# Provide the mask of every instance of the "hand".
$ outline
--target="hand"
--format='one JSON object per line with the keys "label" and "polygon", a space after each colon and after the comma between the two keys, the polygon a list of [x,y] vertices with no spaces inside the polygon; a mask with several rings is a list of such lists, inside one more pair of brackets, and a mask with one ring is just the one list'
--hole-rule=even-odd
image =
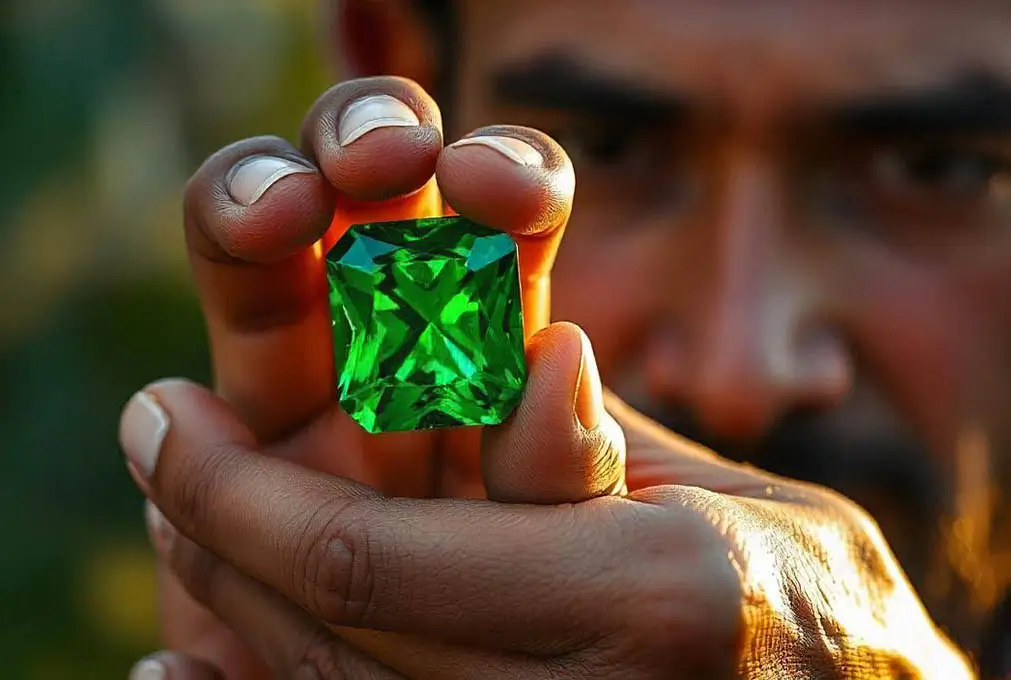
{"label": "hand", "polygon": [[[441,215],[444,198],[458,211],[514,236],[520,249],[525,326],[530,339],[530,362],[543,353],[570,391],[584,351],[570,332],[533,339],[548,323],[550,269],[570,211],[574,183],[571,164],[556,143],[534,130],[502,126],[474,131],[469,137],[506,141],[522,164],[488,146],[470,145],[443,148],[440,112],[430,97],[415,84],[395,77],[344,82],[322,95],[305,118],[298,150],[277,137],[254,138],[233,144],[210,157],[188,183],[185,200],[186,238],[195,284],[202,303],[211,342],[216,392],[227,401],[265,449],[311,468],[363,482],[384,493],[401,496],[490,497],[506,501],[520,498],[512,487],[495,484],[500,457],[483,457],[491,488],[482,479],[479,430],[369,437],[335,407],[330,320],[322,255],[347,226],[354,223]],[[213,616],[193,602],[167,569],[160,569],[163,631],[169,647],[209,661],[242,680],[268,676],[255,654]],[[570,425],[537,428],[520,434],[531,445],[572,451],[570,460],[553,463],[575,469],[594,456],[620,456],[620,437],[605,414],[597,435],[585,437]],[[600,476],[557,474],[537,456],[523,465],[527,475],[556,480],[535,502],[573,501],[607,492],[620,483],[621,466],[606,469]],[[400,125],[368,129],[360,102],[369,96],[386,107],[378,112],[388,122],[399,115]],[[267,446],[293,438],[322,442],[317,446]]]}
{"label": "hand", "polygon": [[[333,408],[333,381],[319,239],[327,246],[349,223],[441,214],[439,186],[452,204],[466,214],[517,235],[523,264],[526,325],[532,335],[547,322],[549,269],[571,205],[571,167],[556,145],[535,131],[500,127],[477,132],[510,136],[530,142],[545,161],[541,168],[512,165],[496,154],[478,146],[443,151],[438,110],[424,92],[403,80],[382,78],[341,84],[319,99],[303,126],[302,153],[274,138],[261,138],[235,144],[212,157],[191,181],[187,191],[187,236],[196,284],[204,305],[213,348],[217,391],[237,412],[259,451],[364,482],[384,492],[404,496],[483,495],[477,437],[402,436],[369,438]],[[547,503],[591,497],[615,488],[621,465],[587,465],[586,461],[619,457],[620,446],[613,434],[587,438],[563,419],[552,426],[515,431],[527,455],[484,455],[488,496],[502,500]],[[163,612],[169,646],[215,662],[232,678],[264,677],[265,670],[239,637],[187,597],[167,570],[163,570]],[[702,455],[671,456],[672,438],[640,434],[655,431],[638,423],[633,437],[628,471],[631,488],[680,482],[733,493],[739,477]],[[420,125],[378,129],[350,144],[340,144],[342,114],[353,100],[381,92],[408,102]],[[541,372],[564,384],[580,361],[571,332],[562,330],[540,343],[556,364]],[[235,170],[245,160],[262,154],[295,162],[281,168],[281,179],[262,192],[263,166],[246,165],[242,173]],[[246,640],[262,640],[268,618],[263,621],[237,620]],[[382,656],[381,638],[358,636],[356,642]],[[775,660],[778,636],[759,634]],[[764,489],[768,479],[757,475],[748,483]],[[907,600],[905,582],[900,578],[893,587]],[[881,573],[875,566],[867,580],[872,587]],[[923,614],[917,610],[916,625],[930,627]],[[569,456],[543,456],[544,451],[569,451]],[[175,657],[190,670],[198,668],[193,661]],[[890,556],[881,563],[894,569]],[[228,623],[234,617],[217,611]]]}
{"label": "hand", "polygon": [[[660,473],[677,482],[637,489],[623,497],[602,497],[567,506],[510,505],[480,500],[410,500],[385,497],[363,485],[284,462],[284,447],[263,447],[224,402],[196,385],[174,380],[152,386],[126,409],[121,437],[139,485],[162,512],[152,511],[156,546],[189,591],[262,654],[278,678],[607,678],[970,677],[966,665],[933,627],[873,524],[862,511],[835,495],[732,464],[681,441],[612,400],[608,406],[625,428],[631,451],[640,451],[639,481]],[[510,427],[542,414],[527,408],[552,380],[547,372],[534,370],[531,395]],[[519,442],[498,452],[505,470],[519,470],[530,452]],[[299,446],[324,445],[307,438]]]}

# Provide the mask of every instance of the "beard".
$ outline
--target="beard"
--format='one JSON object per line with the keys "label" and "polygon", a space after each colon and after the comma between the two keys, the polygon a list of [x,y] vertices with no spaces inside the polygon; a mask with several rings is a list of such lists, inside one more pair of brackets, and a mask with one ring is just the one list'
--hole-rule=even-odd
{"label": "beard", "polygon": [[[1007,531],[1011,508],[1000,496],[985,496],[995,488],[1002,491],[1011,477],[987,450],[975,464],[976,470],[963,469],[973,452],[954,451],[952,466],[944,465],[912,428],[904,425],[882,401],[863,393],[832,412],[798,411],[782,418],[758,440],[742,442],[708,433],[686,408],[639,409],[661,424],[733,461],[745,462],[775,474],[828,487],[859,504],[875,519],[899,562],[935,621],[963,648],[976,653],[981,639],[1005,637],[1011,650],[1011,600],[1000,607],[1006,576],[993,573],[995,544]],[[1005,611],[1006,622],[998,624],[990,612]],[[972,540],[966,540],[965,526],[971,526]],[[1006,632],[992,630],[995,624]]]}

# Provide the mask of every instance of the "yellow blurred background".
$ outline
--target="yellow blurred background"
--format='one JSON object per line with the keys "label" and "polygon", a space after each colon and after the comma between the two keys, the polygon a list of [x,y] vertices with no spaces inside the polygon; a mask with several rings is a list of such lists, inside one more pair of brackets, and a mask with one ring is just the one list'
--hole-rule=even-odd
{"label": "yellow blurred background", "polygon": [[158,377],[181,375],[207,382],[208,358],[199,309],[190,288],[182,238],[181,193],[186,179],[206,156],[229,141],[267,132],[294,138],[302,114],[333,79],[324,68],[316,0],[15,0],[0,4],[0,123],[7,155],[0,184],[0,514],[0,678],[7,680],[106,680],[126,677],[130,664],[157,645],[156,608],[151,555],[143,530],[141,497],[127,477],[115,437],[119,410],[135,389]]}

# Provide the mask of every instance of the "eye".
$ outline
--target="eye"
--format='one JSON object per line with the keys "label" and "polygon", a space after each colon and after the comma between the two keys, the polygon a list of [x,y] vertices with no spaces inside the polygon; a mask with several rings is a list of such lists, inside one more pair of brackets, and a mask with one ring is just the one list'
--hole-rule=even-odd
{"label": "eye", "polygon": [[585,122],[568,125],[556,130],[553,135],[570,156],[575,167],[595,167],[599,169],[618,170],[640,170],[647,169],[659,159],[657,145],[650,145],[647,134],[643,131],[621,125],[604,122]]}
{"label": "eye", "polygon": [[880,189],[908,197],[921,195],[925,198],[964,200],[984,197],[1008,179],[1011,169],[1008,162],[994,155],[972,150],[949,147],[925,147],[913,149],[894,149],[875,155],[872,164],[872,176]]}
{"label": "eye", "polygon": [[691,156],[675,132],[657,126],[614,123],[606,120],[580,119],[557,122],[547,129],[571,157],[578,183],[585,188],[589,187],[599,201],[611,200],[614,205],[623,204],[625,210],[638,210],[655,217],[659,210],[683,210],[699,195],[700,180],[693,170]]}

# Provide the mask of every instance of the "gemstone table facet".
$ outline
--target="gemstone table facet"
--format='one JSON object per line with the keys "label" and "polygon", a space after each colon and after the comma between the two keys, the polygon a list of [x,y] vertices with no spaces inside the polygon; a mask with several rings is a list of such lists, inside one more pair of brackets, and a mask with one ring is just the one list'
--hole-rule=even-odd
{"label": "gemstone table facet", "polygon": [[526,381],[522,311],[516,243],[509,236],[458,216],[354,225],[327,254],[326,266],[333,326],[335,366],[338,379],[338,396],[342,409],[368,432],[375,433],[501,423],[519,403]]}

